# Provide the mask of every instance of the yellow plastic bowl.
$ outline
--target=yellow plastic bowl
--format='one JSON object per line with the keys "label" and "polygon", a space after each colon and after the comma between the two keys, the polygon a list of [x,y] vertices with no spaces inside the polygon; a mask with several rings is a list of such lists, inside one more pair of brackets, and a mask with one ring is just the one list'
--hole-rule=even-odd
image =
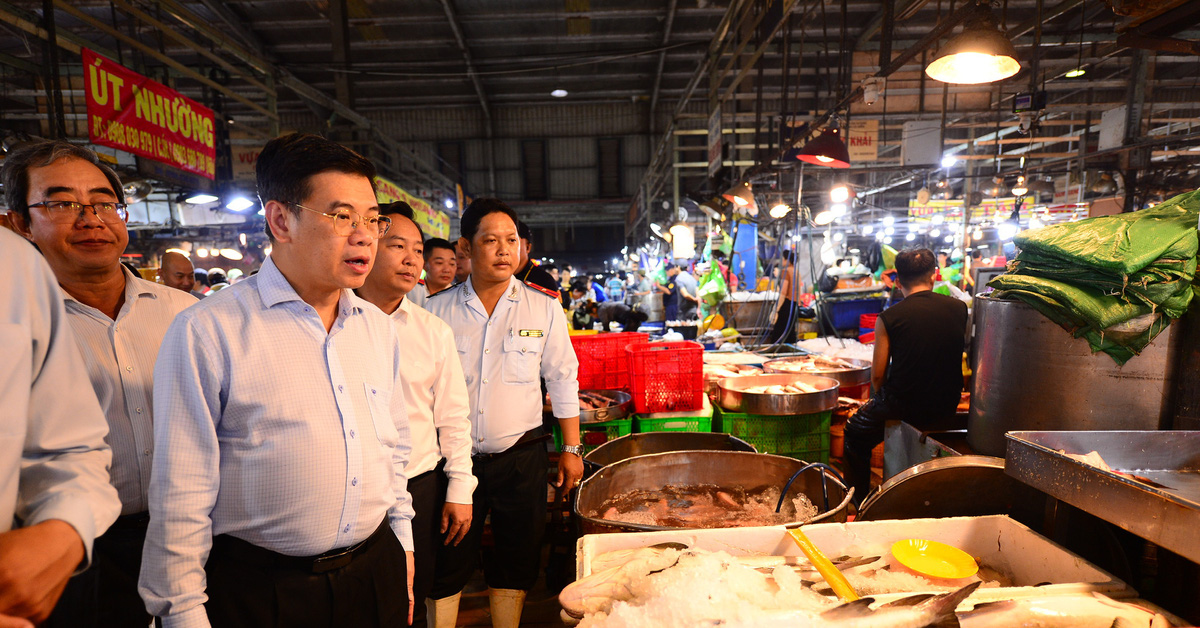
{"label": "yellow plastic bowl", "polygon": [[953,579],[966,578],[977,573],[979,566],[971,555],[957,548],[943,543],[921,539],[908,539],[895,542],[891,549],[893,556],[904,566],[914,571],[937,578]]}

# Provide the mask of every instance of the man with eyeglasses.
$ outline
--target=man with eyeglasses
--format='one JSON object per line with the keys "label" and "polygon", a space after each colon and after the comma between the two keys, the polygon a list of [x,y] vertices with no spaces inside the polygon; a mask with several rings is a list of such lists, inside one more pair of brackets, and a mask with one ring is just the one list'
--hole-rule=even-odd
{"label": "man with eyeglasses", "polygon": [[365,158],[331,141],[313,135],[293,134],[267,142],[256,165],[258,189],[273,250],[256,275],[219,291],[175,319],[165,338],[155,374],[155,456],[151,487],[151,518],[139,588],[149,610],[167,626],[255,627],[404,626],[412,619],[412,507],[403,472],[411,451],[401,372],[401,348],[392,320],[351,291],[362,286],[391,220],[379,215],[374,188],[375,167]]}
{"label": "man with eyeglasses", "polygon": [[107,441],[114,451],[110,475],[122,501],[121,515],[113,526],[94,542],[93,568],[71,581],[48,624],[52,626],[124,626],[149,624],[150,619],[136,590],[148,520],[148,496],[153,450],[152,409],[153,369],[163,336],[175,315],[198,301],[190,294],[142,279],[119,262],[129,240],[125,222],[127,216],[120,179],[89,150],[63,141],[46,141],[19,149],[4,161],[4,180],[15,229],[39,247],[62,289],[68,319],[87,368],[90,383],[104,411],[109,428]]}

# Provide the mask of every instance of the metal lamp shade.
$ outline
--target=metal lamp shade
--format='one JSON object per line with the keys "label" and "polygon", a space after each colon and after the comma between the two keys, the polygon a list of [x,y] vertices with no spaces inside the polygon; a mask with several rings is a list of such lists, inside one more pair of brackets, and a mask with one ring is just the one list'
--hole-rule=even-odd
{"label": "metal lamp shade", "polygon": [[965,84],[978,84],[999,81],[1017,74],[1020,70],[1016,50],[1006,35],[999,28],[990,11],[968,21],[961,33],[953,38],[938,52],[938,56],[926,67],[926,73],[929,77],[946,83]]}
{"label": "metal lamp shade", "polygon": [[811,141],[797,153],[797,159],[815,165],[836,168],[850,168],[850,159],[845,142],[841,138],[840,129],[833,128],[825,131],[819,136]]}

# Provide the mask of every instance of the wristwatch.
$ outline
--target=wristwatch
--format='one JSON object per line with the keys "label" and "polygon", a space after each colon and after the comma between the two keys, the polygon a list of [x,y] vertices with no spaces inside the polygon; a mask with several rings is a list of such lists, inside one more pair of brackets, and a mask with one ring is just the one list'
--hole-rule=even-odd
{"label": "wristwatch", "polygon": [[564,453],[570,453],[580,457],[581,459],[583,456],[584,450],[582,445],[563,445],[560,450]]}

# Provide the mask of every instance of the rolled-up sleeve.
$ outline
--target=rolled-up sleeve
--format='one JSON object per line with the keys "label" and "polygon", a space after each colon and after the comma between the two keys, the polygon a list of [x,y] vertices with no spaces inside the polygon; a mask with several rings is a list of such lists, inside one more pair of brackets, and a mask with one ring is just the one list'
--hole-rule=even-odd
{"label": "rolled-up sleeve", "polygon": [[541,364],[541,375],[546,384],[555,418],[562,419],[579,417],[578,380],[578,360],[571,342],[565,316],[557,304],[547,301],[550,324],[543,350],[543,358]]}
{"label": "rolled-up sleeve", "polygon": [[170,327],[161,345],[154,374],[154,456],[149,494],[151,519],[146,540],[138,589],[150,613],[163,619],[166,626],[208,626],[207,617],[202,605],[207,601],[205,566],[212,544],[212,512],[220,487],[219,450],[216,421],[220,414],[223,368],[221,360],[212,358],[203,336],[188,317],[180,316]]}
{"label": "rolled-up sleeve", "polygon": [[405,470],[412,453],[411,435],[404,392],[406,384],[401,373],[401,353],[399,343],[392,326],[388,325],[393,344],[394,383],[390,403],[391,414],[399,436],[398,443],[393,452],[393,485],[396,501],[388,512],[390,526],[405,550],[413,552],[414,546],[411,522],[414,514],[411,497],[407,489],[407,478]]}
{"label": "rolled-up sleeve", "polygon": [[30,299],[29,323],[33,337],[30,386],[14,517],[27,527],[52,519],[62,520],[72,526],[82,538],[89,564],[94,538],[106,531],[120,513],[121,504],[109,477],[111,450],[105,442],[107,423],[93,390],[66,317],[61,293],[51,271],[39,257],[36,261],[29,292],[25,297]]}
{"label": "rolled-up sleeve", "polygon": [[447,325],[435,325],[438,369],[434,387],[433,414],[440,454],[446,459],[445,470],[449,482],[445,501],[457,504],[472,504],[472,496],[478,481],[472,472],[470,436],[471,432],[469,399],[461,363],[458,358],[454,336]]}

